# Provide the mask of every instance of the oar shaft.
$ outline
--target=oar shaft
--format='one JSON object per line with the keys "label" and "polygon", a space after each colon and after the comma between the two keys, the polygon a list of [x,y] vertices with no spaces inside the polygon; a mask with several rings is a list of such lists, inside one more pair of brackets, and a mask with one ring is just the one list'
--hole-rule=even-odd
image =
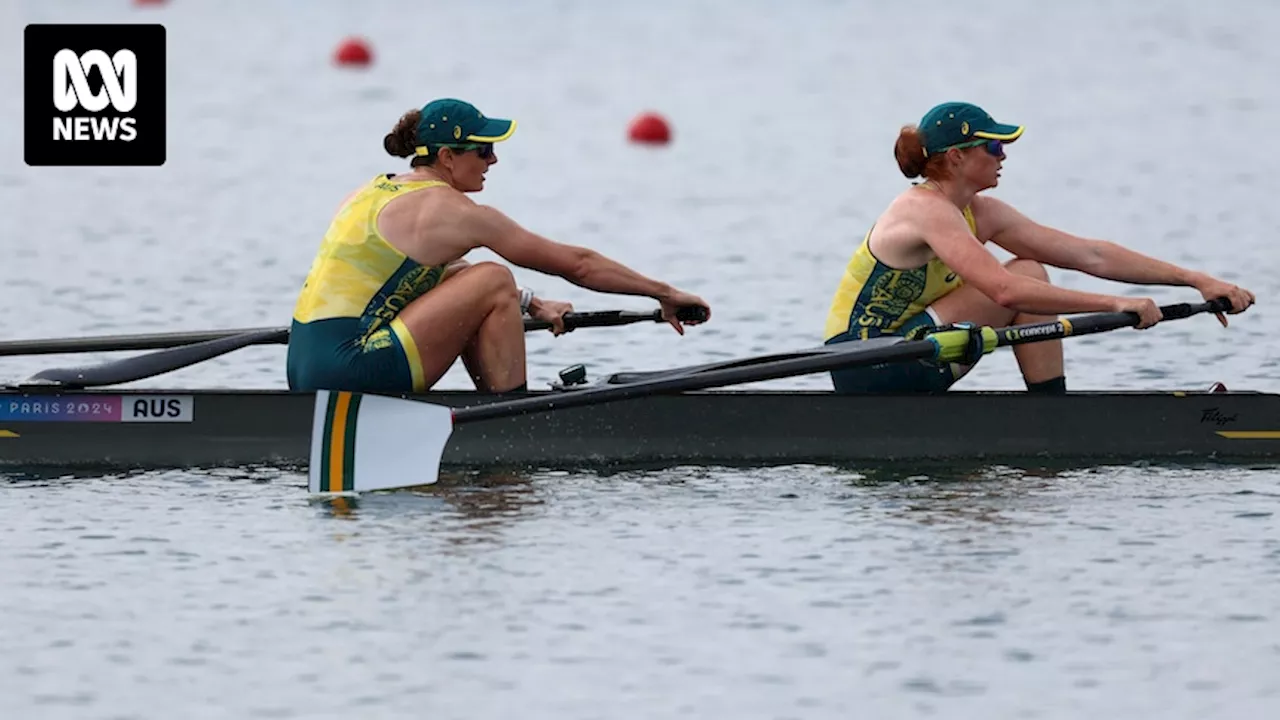
{"label": "oar shaft", "polygon": [[458,408],[454,410],[454,423],[460,423],[576,407],[653,395],[688,391],[768,380],[858,366],[932,358],[936,352],[936,345],[929,340],[908,341],[897,337],[881,337],[849,344],[849,347],[831,346],[794,357],[758,364],[752,363],[718,369],[666,375],[653,380],[560,392],[509,401]]}
{"label": "oar shaft", "polygon": [[265,328],[224,329],[222,330],[97,336],[91,337],[18,340],[0,342],[0,356],[152,350],[169,348],[250,334],[258,335],[274,331],[279,334],[262,339],[261,344],[282,344],[288,342],[288,328]]}
{"label": "oar shaft", "polygon": [[47,369],[34,374],[28,383],[59,385],[70,387],[89,387],[121,384],[162,374],[208,360],[244,347],[272,343],[278,331],[274,329],[266,329],[260,332],[220,338],[158,351],[94,366]]}

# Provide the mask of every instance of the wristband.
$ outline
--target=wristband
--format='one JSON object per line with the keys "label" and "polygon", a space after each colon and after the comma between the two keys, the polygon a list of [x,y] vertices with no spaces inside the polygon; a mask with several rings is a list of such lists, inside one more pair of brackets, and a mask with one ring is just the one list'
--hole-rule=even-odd
{"label": "wristband", "polygon": [[522,313],[527,313],[533,297],[533,292],[530,288],[519,287],[520,295],[520,308]]}

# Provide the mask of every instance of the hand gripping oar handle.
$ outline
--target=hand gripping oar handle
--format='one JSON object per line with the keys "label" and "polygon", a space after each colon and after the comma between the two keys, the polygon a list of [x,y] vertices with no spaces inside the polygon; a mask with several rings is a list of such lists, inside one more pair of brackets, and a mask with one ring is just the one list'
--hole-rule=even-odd
{"label": "hand gripping oar handle", "polygon": [[[990,353],[996,348],[1091,334],[1136,326],[1141,322],[1140,316],[1133,312],[1112,312],[1087,314],[1044,322],[998,328],[969,326],[952,328],[948,327],[929,334],[924,340],[934,343],[937,349],[933,359],[938,362],[972,364],[982,355]],[[1230,301],[1224,297],[1197,304],[1179,303],[1160,307],[1163,321],[1184,319],[1198,314],[1224,312],[1231,309]]]}
{"label": "hand gripping oar handle", "polygon": [[[1140,317],[1136,312],[1116,312],[1114,313],[1097,313],[1058,321],[1065,324],[1065,331],[1062,337],[1090,334],[1139,325]],[[1230,299],[1219,298],[1212,301],[1197,304],[1181,303],[1159,307],[1163,317],[1162,321],[1184,319],[1198,314],[1224,312],[1231,309]],[[1027,327],[1033,327],[1037,324],[1023,326],[1015,326],[1003,329],[1005,334]],[[1000,345],[1017,344],[1011,340],[1007,342]]]}
{"label": "hand gripping oar handle", "polygon": [[[576,313],[567,313],[564,318],[566,332],[583,327],[601,327],[618,326],[647,321],[663,322],[661,310],[657,309],[650,312],[624,311],[617,310]],[[682,322],[704,322],[707,317],[705,309],[696,305],[678,308],[676,318]],[[552,326],[550,322],[530,319],[526,319],[524,323],[526,332],[530,331],[550,329]]]}

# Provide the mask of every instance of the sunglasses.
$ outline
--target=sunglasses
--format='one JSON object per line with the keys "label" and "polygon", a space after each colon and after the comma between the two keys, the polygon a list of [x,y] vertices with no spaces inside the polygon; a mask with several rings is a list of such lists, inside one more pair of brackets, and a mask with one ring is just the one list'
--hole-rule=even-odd
{"label": "sunglasses", "polygon": [[1003,148],[1003,141],[999,140],[989,140],[981,139],[951,146],[945,149],[955,148],[960,149],[983,146],[987,153],[995,157],[1003,157],[1004,153]]}
{"label": "sunglasses", "polygon": [[457,151],[464,152],[474,150],[477,152],[478,157],[484,160],[489,160],[494,156],[493,143],[466,143],[460,144],[448,143],[440,145],[443,147],[448,147]]}

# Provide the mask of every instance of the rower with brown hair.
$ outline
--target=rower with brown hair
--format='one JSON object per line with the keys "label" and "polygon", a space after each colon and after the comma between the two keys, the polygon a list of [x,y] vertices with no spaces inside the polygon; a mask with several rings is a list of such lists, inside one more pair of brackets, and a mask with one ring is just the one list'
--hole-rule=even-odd
{"label": "rower with brown hair", "polygon": [[[1043,322],[1065,312],[1137,312],[1142,329],[1162,320],[1154,300],[1075,291],[1051,285],[1045,265],[1075,270],[1106,279],[1137,284],[1195,287],[1206,300],[1228,297],[1232,313],[1240,313],[1255,302],[1254,294],[1233,284],[1132,251],[1110,241],[1083,238],[1034,222],[1005,202],[979,193],[997,186],[1006,148],[1023,135],[1024,127],[996,122],[988,112],[970,103],[946,102],[927,111],[919,125],[902,127],[893,152],[903,175],[926,178],[899,194],[866,233],[844,270],[827,315],[824,336],[827,345],[891,334],[914,338],[943,325],[967,322],[984,327]],[[840,393],[944,392],[973,366],[914,362],[832,371],[834,389]],[[1066,388],[1061,340],[1019,346],[1014,351],[1027,388],[1037,392],[1062,393]],[[1016,256],[1002,265],[985,245],[989,241]]]}
{"label": "rower with brown hair", "polygon": [[498,161],[493,144],[512,137],[515,121],[486,117],[471,104],[455,99],[438,99],[405,114],[383,140],[388,154],[411,158],[409,172],[374,176],[343,201],[322,241],[295,306],[288,351],[288,380],[290,389],[402,392],[429,390],[460,356],[478,390],[499,392],[526,388],[523,312],[550,323],[557,334],[564,331],[563,319],[571,304],[541,299],[517,288],[510,268],[495,262],[468,263],[463,257],[469,250],[486,247],[513,264],[560,277],[594,291],[652,297],[660,303],[663,318],[683,335],[683,325],[700,323],[676,317],[681,308],[697,308],[709,320],[709,305],[700,298],[645,276],[588,248],[556,242],[524,228],[498,210],[472,201],[466,194],[483,190],[486,172]]}

